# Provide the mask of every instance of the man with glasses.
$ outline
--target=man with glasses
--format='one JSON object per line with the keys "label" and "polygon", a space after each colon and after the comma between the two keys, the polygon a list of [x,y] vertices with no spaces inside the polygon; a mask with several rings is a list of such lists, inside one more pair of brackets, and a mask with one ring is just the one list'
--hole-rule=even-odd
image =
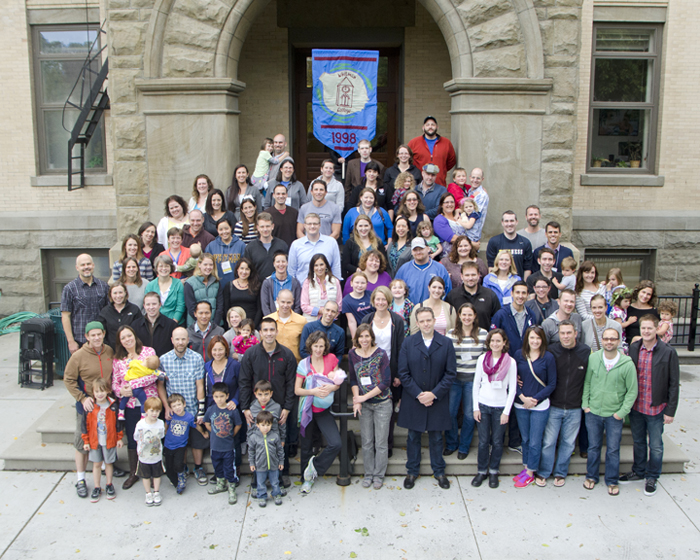
{"label": "man with glasses", "polygon": [[[550,297],[550,291],[551,283],[546,277],[541,277],[533,284],[534,292],[533,297],[526,302],[525,306],[532,311],[536,318],[538,325],[541,325],[548,317],[559,309],[559,303]],[[530,285],[529,279],[533,276],[528,277],[528,285]]]}
{"label": "man with glasses", "polygon": [[331,237],[320,234],[321,219],[317,213],[310,213],[306,215],[304,223],[306,235],[293,242],[290,248],[288,272],[302,284],[308,278],[309,266],[312,257],[319,253],[325,255],[329,262],[333,276],[342,280],[340,255],[337,241]]}

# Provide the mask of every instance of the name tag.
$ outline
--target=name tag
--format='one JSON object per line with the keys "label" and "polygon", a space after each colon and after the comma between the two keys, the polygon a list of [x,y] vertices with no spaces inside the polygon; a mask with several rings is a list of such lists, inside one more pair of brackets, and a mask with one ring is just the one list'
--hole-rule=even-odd
{"label": "name tag", "polygon": [[558,268],[556,267],[552,267],[552,269],[551,270],[555,272],[558,272]]}
{"label": "name tag", "polygon": [[221,263],[222,268],[222,272],[225,274],[229,274],[233,272],[231,264],[229,261],[225,261]]}
{"label": "name tag", "polygon": [[370,377],[362,377],[361,376],[360,381],[363,386],[367,386],[371,384],[371,382],[372,382]]}
{"label": "name tag", "polygon": [[493,389],[502,389],[503,385],[502,386],[502,381],[493,381],[491,384]]}
{"label": "name tag", "polygon": [[512,301],[512,297],[504,297],[503,299],[503,303],[504,305],[509,304],[511,304],[513,300]]}
{"label": "name tag", "polygon": [[286,199],[286,205],[291,206],[291,202],[292,200],[291,196],[288,196]]}
{"label": "name tag", "polygon": [[463,352],[465,353],[462,353],[462,360],[466,361],[470,361],[472,360],[472,356],[471,353],[467,352]]}

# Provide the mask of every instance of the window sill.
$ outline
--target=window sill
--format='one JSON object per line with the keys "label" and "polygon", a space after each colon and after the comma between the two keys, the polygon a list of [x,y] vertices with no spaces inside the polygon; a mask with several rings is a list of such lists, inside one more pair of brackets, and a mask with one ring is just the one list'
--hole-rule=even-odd
{"label": "window sill", "polygon": [[610,174],[601,173],[599,174],[581,174],[579,183],[583,186],[598,186],[641,187],[664,187],[665,176],[648,175],[642,174],[637,175],[627,174],[628,175],[610,173]]}
{"label": "window sill", "polygon": [[[55,175],[45,175],[30,177],[30,183],[32,187],[67,187],[68,183],[67,179],[67,175],[57,174]],[[113,186],[113,179],[112,175],[106,174],[85,174],[85,180],[86,186]],[[74,178],[75,184],[79,184],[79,175]]]}

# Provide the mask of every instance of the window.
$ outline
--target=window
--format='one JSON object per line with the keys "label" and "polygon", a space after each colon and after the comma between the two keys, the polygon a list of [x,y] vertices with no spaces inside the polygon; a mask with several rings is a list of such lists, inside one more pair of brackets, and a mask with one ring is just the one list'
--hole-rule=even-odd
{"label": "window", "polygon": [[78,276],[75,266],[77,257],[84,253],[90,254],[95,264],[94,276],[107,282],[111,277],[111,270],[109,258],[109,249],[93,249],[54,249],[42,250],[42,258],[45,274],[45,292],[47,307],[50,302],[60,302],[63,287]]}
{"label": "window", "polygon": [[[81,89],[79,85],[71,94],[88,54],[90,46],[98,36],[99,32],[97,28],[87,29],[83,26],[34,26],[33,31],[34,65],[35,73],[35,89],[40,173],[67,173],[67,152],[68,142],[74,124],[79,114],[79,110],[72,108],[62,111],[69,95],[73,103],[80,104]],[[85,167],[92,172],[106,172],[104,129],[102,119],[87,148],[85,158]],[[91,75],[87,75],[83,99],[88,95]],[[91,67],[95,72],[99,71],[100,62],[96,60]],[[74,155],[78,155],[79,146],[76,146]]]}
{"label": "window", "polygon": [[604,171],[610,173],[655,173],[656,136],[659,104],[661,25],[644,25],[594,24],[592,71],[589,118],[588,171]]}
{"label": "window", "polygon": [[585,259],[594,262],[597,267],[599,281],[604,281],[607,273],[610,268],[620,268],[625,285],[629,288],[633,288],[639,281],[644,280],[653,279],[652,272],[654,267],[655,255],[655,251],[651,249],[597,249],[593,248],[585,250]]}

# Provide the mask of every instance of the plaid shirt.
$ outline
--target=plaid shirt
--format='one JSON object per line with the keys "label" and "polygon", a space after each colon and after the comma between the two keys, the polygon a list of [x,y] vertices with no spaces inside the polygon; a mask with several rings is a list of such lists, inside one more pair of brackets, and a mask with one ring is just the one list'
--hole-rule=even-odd
{"label": "plaid shirt", "polygon": [[101,309],[107,305],[108,301],[107,295],[109,288],[108,284],[94,276],[90,286],[78,277],[67,284],[63,289],[61,299],[61,312],[71,312],[71,325],[73,337],[80,346],[86,342],[85,329],[89,322],[97,320]]}
{"label": "plaid shirt", "polygon": [[174,349],[167,353],[160,358],[161,368],[167,376],[166,387],[167,395],[170,396],[174,393],[179,393],[185,398],[186,406],[186,410],[191,413],[196,417],[198,406],[196,380],[204,380],[204,362],[202,356],[191,349],[187,348],[183,357],[178,357]]}
{"label": "plaid shirt", "polygon": [[666,407],[666,403],[656,406],[652,406],[652,359],[654,350],[656,347],[656,342],[654,346],[650,351],[641,343],[637,367],[638,377],[638,396],[632,409],[642,414],[655,416],[661,413]]}

